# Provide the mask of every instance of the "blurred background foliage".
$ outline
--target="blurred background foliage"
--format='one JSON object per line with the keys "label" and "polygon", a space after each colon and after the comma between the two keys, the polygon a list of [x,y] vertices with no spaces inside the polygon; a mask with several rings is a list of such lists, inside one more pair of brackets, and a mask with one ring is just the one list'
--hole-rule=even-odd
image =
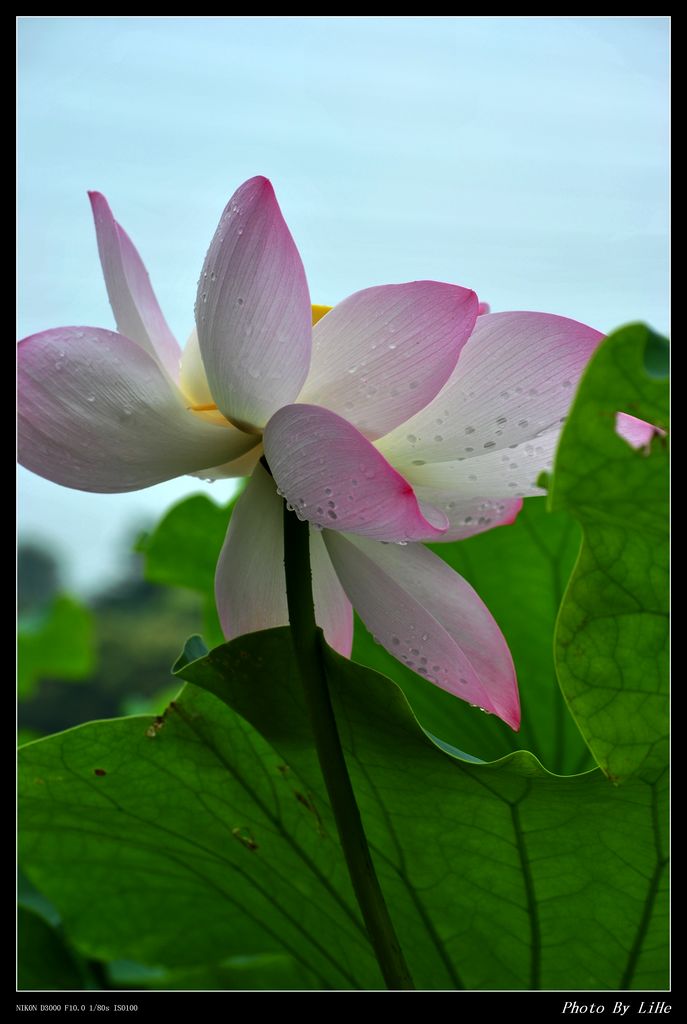
{"label": "blurred background foliage", "polygon": [[121,579],[98,593],[87,604],[62,591],[61,568],[56,555],[47,547],[28,542],[18,548],[19,603],[19,727],[20,743],[85,722],[125,714],[158,713],[180,687],[171,681],[170,668],[186,635],[203,629],[202,599],[192,592],[162,586],[144,580],[142,554],[123,550]]}

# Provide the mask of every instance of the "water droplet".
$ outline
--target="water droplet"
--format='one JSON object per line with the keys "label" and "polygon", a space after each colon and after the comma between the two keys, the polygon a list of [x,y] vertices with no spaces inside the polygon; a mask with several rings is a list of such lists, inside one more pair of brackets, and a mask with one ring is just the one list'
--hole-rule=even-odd
{"label": "water droplet", "polygon": [[212,282],[213,280],[213,283],[216,279],[216,273],[213,271],[210,276]]}
{"label": "water droplet", "polygon": [[415,434],[411,434],[407,435],[407,441],[412,444],[414,444],[417,442],[417,438]]}
{"label": "water droplet", "polygon": [[351,483],[353,487],[357,487],[358,485],[358,481],[356,478],[352,478],[351,481]]}
{"label": "water droplet", "polygon": [[512,462],[509,464],[509,468],[513,470],[518,468],[518,464],[514,462]]}
{"label": "water droplet", "polygon": [[425,633],[423,633],[421,638],[425,643],[429,638],[429,634]]}
{"label": "water droplet", "polygon": [[92,403],[95,401],[95,396],[87,396],[87,402]]}
{"label": "water droplet", "polygon": [[328,503],[329,508],[336,508],[336,502],[333,500],[329,500]]}
{"label": "water droplet", "polygon": [[508,487],[513,488],[518,486],[518,483],[516,482],[509,482],[508,485]]}
{"label": "water droplet", "polygon": [[409,389],[413,390],[417,388],[418,386],[418,382],[416,381],[411,381],[409,384]]}
{"label": "water droplet", "polygon": [[391,642],[393,646],[397,646],[400,644],[400,640],[398,636],[395,635],[391,637]]}
{"label": "water droplet", "polygon": [[244,300],[242,297],[238,297],[237,300],[237,304],[238,306],[242,306],[244,304]]}
{"label": "water droplet", "polygon": [[421,466],[426,464],[425,460],[414,460],[413,459],[412,464],[413,465]]}
{"label": "water droplet", "polygon": [[55,369],[59,371],[60,370],[61,370],[63,366],[62,362],[58,360],[58,361],[55,362]]}
{"label": "water droplet", "polygon": [[394,350],[397,347],[395,342],[391,342],[387,345],[390,350]]}
{"label": "water droplet", "polygon": [[523,428],[528,426],[528,422],[527,418],[522,420],[518,421],[518,426]]}
{"label": "water droplet", "polygon": [[294,507],[291,503],[287,502],[286,505],[286,509],[291,512],[294,511]]}
{"label": "water droplet", "polygon": [[486,450],[486,448],[491,448],[496,446],[496,442],[492,441],[488,441],[483,444],[483,446]]}
{"label": "water droplet", "polygon": [[311,524],[311,528],[317,531],[322,531],[323,528],[322,524],[312,522]]}
{"label": "water droplet", "polygon": [[499,424],[505,424],[507,421],[507,417],[503,416],[497,418],[496,423]]}
{"label": "water droplet", "polygon": [[415,648],[411,648],[410,651],[410,653],[417,656],[420,652],[419,649]]}
{"label": "water droplet", "polygon": [[[460,683],[464,685],[469,685],[468,680],[462,677],[460,677],[459,680]],[[477,706],[475,705],[471,705],[472,707]]]}
{"label": "water droplet", "polygon": [[396,543],[401,546],[407,546],[408,542],[409,541],[404,540],[400,540]]}
{"label": "water droplet", "polygon": [[472,517],[470,516],[466,516],[464,520],[465,525],[466,524],[470,524],[468,523],[472,522]]}
{"label": "water droplet", "polygon": [[434,441],[438,443],[443,442],[443,436],[439,434],[434,436]]}
{"label": "water droplet", "polygon": [[328,509],[327,514],[330,519],[335,520],[338,518],[337,513],[332,509]]}
{"label": "water droplet", "polygon": [[473,474],[468,475],[468,479],[472,481],[476,481],[477,480],[477,476]]}
{"label": "water droplet", "polygon": [[568,388],[572,387],[572,382],[569,380],[565,380],[561,383],[564,388]]}
{"label": "water droplet", "polygon": [[333,492],[331,487],[326,487],[324,490],[325,495],[330,496],[331,496]]}
{"label": "water droplet", "polygon": [[465,429],[465,433],[467,434],[471,434],[475,432],[475,428],[471,426],[467,426]]}
{"label": "water droplet", "polygon": [[441,666],[439,665],[433,665],[432,667],[432,671],[436,673],[440,671],[441,670]]}

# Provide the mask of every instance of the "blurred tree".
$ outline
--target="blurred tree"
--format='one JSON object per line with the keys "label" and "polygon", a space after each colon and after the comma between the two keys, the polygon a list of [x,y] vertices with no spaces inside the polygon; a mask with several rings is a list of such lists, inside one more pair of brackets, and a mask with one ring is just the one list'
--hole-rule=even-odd
{"label": "blurred tree", "polygon": [[[149,583],[142,576],[141,556],[132,552],[128,543],[122,555],[122,577],[89,601],[94,616],[96,658],[95,671],[78,685],[46,676],[29,699],[19,701],[19,723],[21,728],[44,734],[62,730],[87,721],[120,715],[126,707],[134,707],[161,692],[168,697],[171,683],[170,670],[187,635],[202,630],[201,599],[194,594]],[[51,552],[33,544],[20,546],[20,588],[23,592],[23,607],[29,612],[49,602],[59,588],[60,572],[57,560]]]}
{"label": "blurred tree", "polygon": [[31,541],[19,545],[17,558],[18,584],[18,610],[21,615],[47,606],[59,591],[61,587],[59,566],[55,555],[37,542]]}

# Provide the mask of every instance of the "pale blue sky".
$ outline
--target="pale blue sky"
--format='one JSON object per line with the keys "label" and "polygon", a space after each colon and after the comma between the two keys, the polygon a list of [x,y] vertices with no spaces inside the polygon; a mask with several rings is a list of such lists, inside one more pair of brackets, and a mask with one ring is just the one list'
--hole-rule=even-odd
{"label": "pale blue sky", "polygon": [[[240,182],[257,173],[270,177],[303,259],[314,301],[331,304],[365,286],[422,278],[449,280],[473,288],[496,309],[536,309],[569,316],[605,330],[636,318],[667,330],[667,256],[668,18],[535,17],[531,18],[61,18],[40,17],[19,19],[20,336],[65,323],[114,327],[98,263],[86,189],[100,189],[141,251],[170,324],[183,342],[191,330],[195,287],[201,263],[224,204]],[[20,471],[20,517],[25,535],[44,536],[66,557],[70,584],[89,591],[116,575],[121,543],[136,521],[158,518],[171,501],[206,487],[189,477],[130,495],[90,495],[67,490]],[[217,482],[211,493],[224,498],[230,485]]]}

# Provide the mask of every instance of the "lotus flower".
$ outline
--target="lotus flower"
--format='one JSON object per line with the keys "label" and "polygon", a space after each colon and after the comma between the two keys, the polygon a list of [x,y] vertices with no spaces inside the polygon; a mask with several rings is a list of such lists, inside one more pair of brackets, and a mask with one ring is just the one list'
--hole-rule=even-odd
{"label": "lotus flower", "polygon": [[[435,684],[519,727],[519,703],[513,663],[499,628],[471,586],[419,542],[460,539],[514,520],[525,496],[539,493],[536,478],[550,463],[575,384],[602,335],[574,321],[538,312],[487,313],[472,290],[428,280],[371,288],[353,294],[333,308],[312,307],[301,259],[267,179],[255,177],[240,187],[224,211],[201,272],[196,303],[196,328],[182,354],[164,319],[139,254],[99,193],[91,193],[101,264],[119,333],[92,327],[59,327],[25,338],[19,349],[20,461],[36,473],[69,487],[102,492],[131,491],[186,473],[212,478],[253,474],[234,511],[217,570],[217,604],[226,638],[288,623],[283,564],[282,495],[300,518],[310,521],[315,614],[331,646],[348,657],[352,648],[353,604],[369,629],[390,653]],[[257,463],[264,451],[271,475]]]}

